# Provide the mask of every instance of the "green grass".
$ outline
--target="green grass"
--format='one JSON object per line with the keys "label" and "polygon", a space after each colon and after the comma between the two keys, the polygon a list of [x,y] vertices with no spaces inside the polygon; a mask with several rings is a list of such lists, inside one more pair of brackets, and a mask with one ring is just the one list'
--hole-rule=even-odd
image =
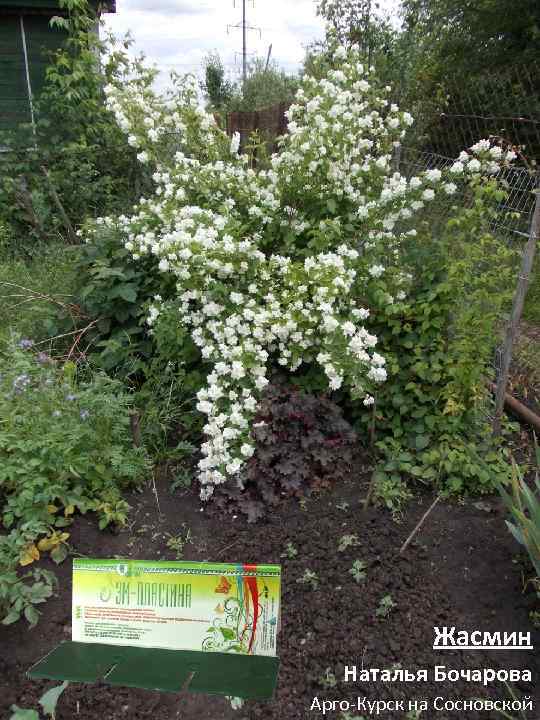
{"label": "green grass", "polygon": [[71,303],[76,278],[74,264],[77,248],[69,247],[63,244],[52,244],[47,246],[37,247],[30,258],[10,255],[0,244],[0,348],[13,333],[39,341],[47,338],[47,321],[52,319],[60,303]]}

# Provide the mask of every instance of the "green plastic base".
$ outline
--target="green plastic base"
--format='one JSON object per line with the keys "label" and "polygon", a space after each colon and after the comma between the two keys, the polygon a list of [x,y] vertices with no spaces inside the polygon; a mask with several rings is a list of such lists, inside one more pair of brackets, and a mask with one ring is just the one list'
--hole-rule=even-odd
{"label": "green plastic base", "polygon": [[279,659],[275,657],[239,655],[219,653],[118,646],[65,641],[29,670],[28,677],[35,679],[49,679],[91,683],[101,680],[109,684],[172,692],[184,691],[232,696],[248,699],[269,700],[274,694],[279,666]]}

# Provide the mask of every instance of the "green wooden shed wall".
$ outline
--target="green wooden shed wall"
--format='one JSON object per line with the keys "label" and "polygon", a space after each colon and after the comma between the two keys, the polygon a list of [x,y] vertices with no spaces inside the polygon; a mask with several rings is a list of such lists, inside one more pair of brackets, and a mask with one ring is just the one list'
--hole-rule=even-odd
{"label": "green wooden shed wall", "polygon": [[[50,26],[50,19],[55,15],[62,14],[57,1],[53,0],[0,0],[0,130],[12,129],[22,122],[32,121],[28,84],[34,98],[38,95],[43,85],[48,52],[57,49],[63,43],[64,31]],[[96,1],[91,4],[107,12],[115,12],[115,2],[105,3]],[[25,44],[28,63],[28,78],[26,73]]]}

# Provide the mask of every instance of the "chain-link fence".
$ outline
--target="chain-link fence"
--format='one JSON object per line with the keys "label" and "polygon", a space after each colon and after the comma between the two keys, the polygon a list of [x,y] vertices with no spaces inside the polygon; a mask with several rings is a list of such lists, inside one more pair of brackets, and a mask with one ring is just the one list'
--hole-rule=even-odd
{"label": "chain-link fence", "polygon": [[443,97],[438,101],[439,110],[432,106],[428,113],[432,116],[424,125],[422,147],[434,153],[450,157],[457,155],[463,149],[469,147],[478,139],[493,136],[501,137],[520,148],[525,158],[532,162],[540,160],[540,66],[537,62],[526,65],[517,65],[495,73],[485,73],[463,79],[445,80]]}
{"label": "chain-link fence", "polygon": [[[504,168],[498,176],[506,191],[505,197],[496,209],[496,213],[490,222],[492,233],[517,251],[516,258],[522,269],[516,271],[516,285],[513,310],[510,319],[500,317],[501,337],[494,350],[492,366],[498,390],[500,385],[501,402],[505,401],[505,393],[512,357],[512,349],[518,330],[523,306],[516,312],[516,298],[520,291],[520,287],[525,279],[525,289],[521,288],[524,299],[531,269],[527,270],[527,278],[523,276],[526,255],[531,252],[530,239],[533,230],[533,217],[537,203],[535,190],[540,187],[540,174],[529,167],[517,166]],[[431,168],[447,169],[455,159],[434,153],[401,147],[395,158],[395,168],[408,178]],[[434,204],[436,208],[427,210],[431,226],[436,231],[437,226],[443,224],[452,212],[452,207],[459,203],[466,206],[472,201],[472,195],[467,195],[467,190],[463,190],[460,194]],[[498,423],[499,419],[491,417],[491,406],[486,405],[485,409],[488,421]],[[512,333],[507,332],[503,341],[502,330],[509,322],[512,327]]]}
{"label": "chain-link fence", "polygon": [[[528,238],[535,199],[534,191],[539,183],[539,175],[528,167],[514,166],[503,169],[497,177],[502,183],[507,195],[497,209],[498,213],[492,224],[493,229],[509,239]],[[455,162],[455,157],[448,157],[434,153],[416,150],[412,148],[402,148],[396,161],[396,167],[406,178],[432,168],[446,169]],[[448,214],[458,198],[461,203],[467,204],[469,198],[463,194],[445,204]]]}

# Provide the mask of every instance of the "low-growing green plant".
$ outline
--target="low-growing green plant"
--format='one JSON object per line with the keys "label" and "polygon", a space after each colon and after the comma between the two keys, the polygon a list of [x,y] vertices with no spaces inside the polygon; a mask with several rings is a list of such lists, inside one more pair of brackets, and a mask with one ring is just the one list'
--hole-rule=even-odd
{"label": "low-growing green plant", "polygon": [[379,469],[375,472],[375,478],[374,493],[375,497],[391,511],[394,516],[399,516],[406,502],[412,498],[412,493],[407,484],[401,477],[394,472],[389,475],[388,467],[392,461],[386,463],[382,463],[383,470]]}
{"label": "low-growing green plant", "polygon": [[[74,247],[66,248],[65,244],[52,243],[48,245],[35,245],[27,255],[13,254],[0,247],[0,348],[7,345],[13,332],[44,343],[43,348],[48,346],[47,340],[51,337],[57,313],[61,312],[71,319],[68,330],[73,330],[74,322],[83,324],[84,318],[78,317],[79,309],[73,305],[77,274],[76,265],[79,249]],[[69,342],[70,337],[65,337],[63,343]]]}
{"label": "low-growing green plant", "polygon": [[316,572],[309,570],[311,569],[306,569],[301,577],[297,579],[297,583],[306,585],[310,585],[312,590],[317,590],[319,586],[319,578]]}
{"label": "low-growing green plant", "polygon": [[357,535],[353,534],[349,534],[347,535],[343,535],[340,539],[338,543],[338,552],[344,552],[347,548],[352,547],[359,545],[359,539]]}
{"label": "low-growing green plant", "polygon": [[336,687],[338,683],[335,675],[331,667],[327,667],[323,676],[319,680],[319,684],[326,689],[332,689]]}
{"label": "low-growing green plant", "polygon": [[[509,492],[501,485],[500,492],[504,502],[511,515],[511,521],[507,521],[508,528],[517,541],[527,550],[536,574],[536,585],[540,591],[540,475],[537,471],[532,488],[529,486],[517,464],[512,462],[512,478]],[[538,455],[538,446],[536,450]]]}
{"label": "low-growing green plant", "polygon": [[[70,683],[65,681],[59,686],[53,687],[45,692],[41,697],[39,701],[44,713],[49,716],[52,720],[56,720],[56,710],[59,698]],[[15,705],[11,705],[12,714],[9,720],[39,720],[39,714],[36,710],[30,709],[23,709]]]}
{"label": "low-growing green plant", "polygon": [[360,560],[355,560],[349,572],[353,577],[355,581],[359,584],[365,581],[366,577],[366,563]]}
{"label": "low-growing green plant", "polygon": [[[169,280],[157,272],[157,263],[150,258],[139,264],[135,263],[124,248],[119,244],[115,233],[104,227],[101,232],[99,243],[86,244],[81,249],[76,261],[77,283],[74,295],[83,312],[93,324],[86,322],[82,347],[90,346],[89,357],[93,364],[107,371],[113,371],[124,378],[137,377],[145,368],[153,353],[154,347],[143,321],[147,306],[157,294],[167,298],[174,287]],[[73,318],[61,308],[57,315],[56,324],[49,329],[52,335],[73,330]]]}
{"label": "low-growing green plant", "polygon": [[175,492],[176,490],[181,489],[185,490],[192,486],[193,480],[193,472],[189,468],[180,466],[176,468],[174,472],[174,476],[170,484],[170,488],[171,492]]}
{"label": "low-growing green plant", "polygon": [[184,532],[179,532],[177,535],[167,534],[168,538],[166,542],[166,547],[175,552],[176,559],[182,559],[186,545],[193,543],[191,530],[184,522],[182,525]]}
{"label": "low-growing green plant", "polygon": [[293,559],[298,555],[298,551],[292,543],[293,542],[288,542],[286,546],[285,550],[282,554],[281,552],[281,557],[286,557],[289,559]]}
{"label": "low-growing green plant", "polygon": [[376,617],[380,618],[385,619],[389,616],[393,609],[397,606],[390,594],[386,594],[388,595],[383,596],[375,612]]}
{"label": "low-growing green plant", "polygon": [[69,534],[66,530],[76,512],[97,512],[100,528],[125,525],[129,507],[121,495],[122,489],[142,479],[148,465],[144,449],[132,447],[129,417],[129,400],[119,383],[99,374],[84,380],[77,380],[75,367],[71,362],[59,367],[46,353],[33,353],[31,340],[14,338],[6,351],[0,355],[0,483],[2,521],[7,533],[0,536],[0,575],[4,581],[0,585],[0,613],[4,623],[15,622],[22,614],[34,625],[39,615],[34,606],[52,594],[52,575],[36,568],[22,575],[17,568],[30,566],[46,552],[57,564],[66,557]]}

